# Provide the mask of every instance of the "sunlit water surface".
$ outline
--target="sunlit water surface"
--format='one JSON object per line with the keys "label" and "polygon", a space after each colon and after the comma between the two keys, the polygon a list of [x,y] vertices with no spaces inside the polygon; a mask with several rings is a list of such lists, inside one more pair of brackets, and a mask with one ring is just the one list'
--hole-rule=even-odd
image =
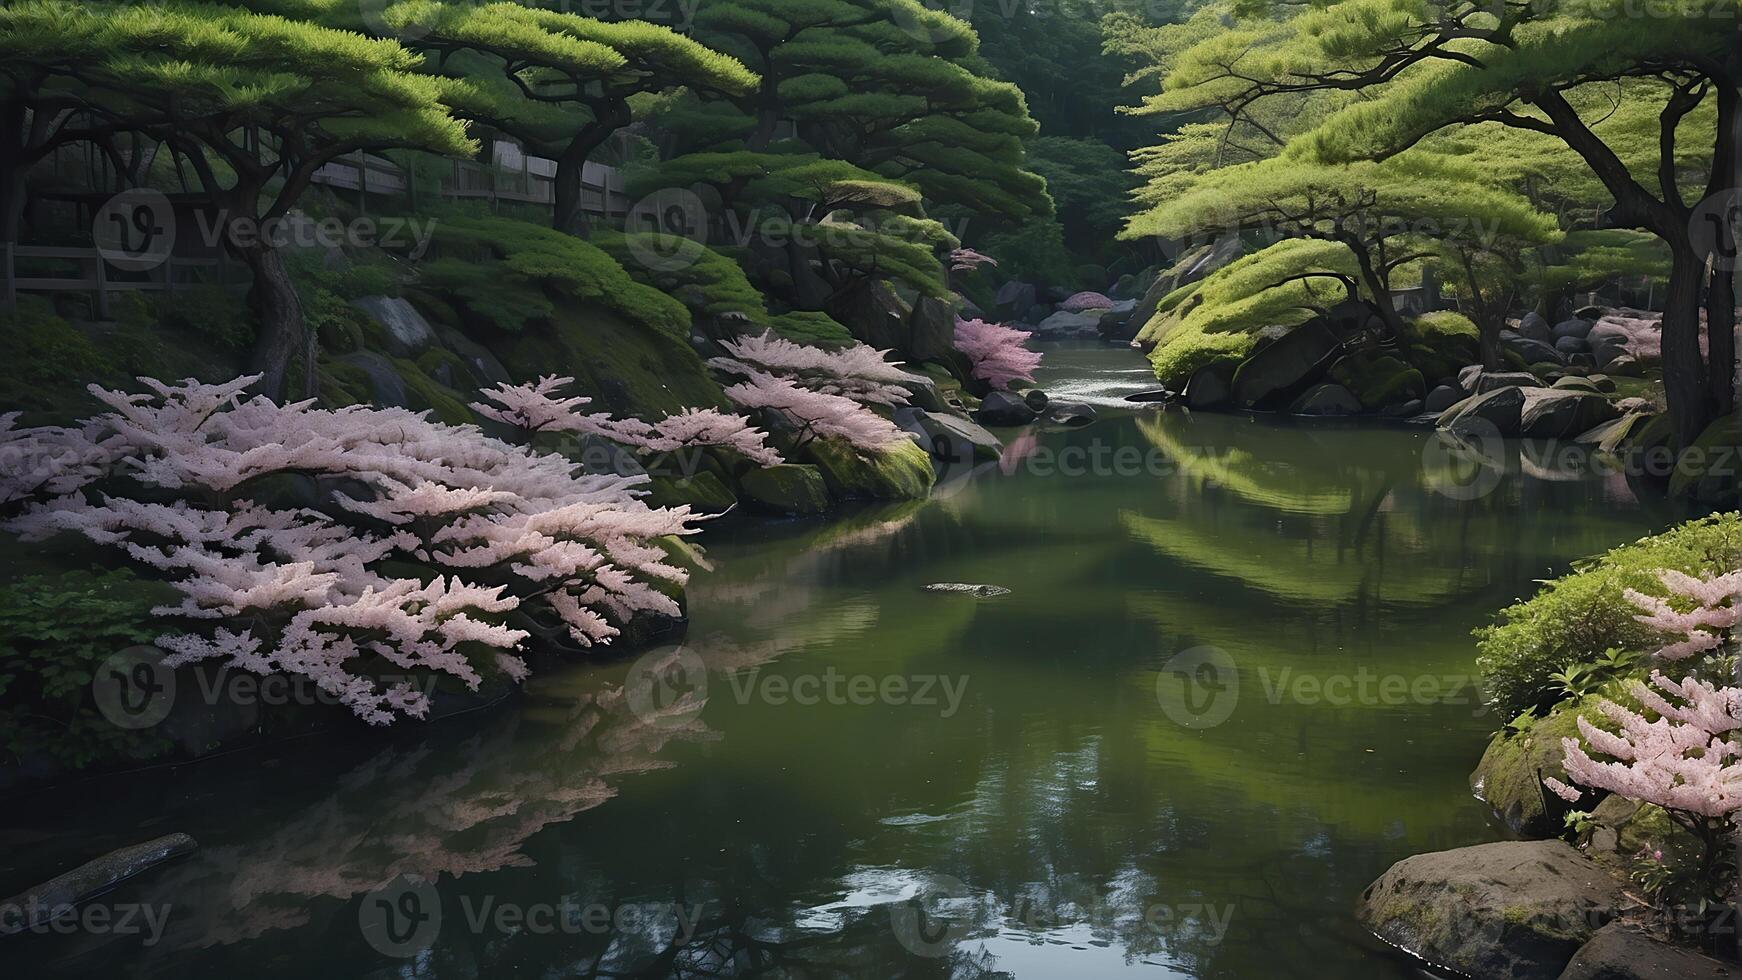
{"label": "sunlit water surface", "polygon": [[[1466,781],[1494,719],[1480,714],[1469,684],[1472,627],[1574,559],[1637,537],[1682,516],[1611,477],[1586,477],[1512,446],[1490,453],[1491,474],[1447,453],[1422,429],[1323,425],[1117,407],[1124,393],[1154,384],[1130,351],[1085,347],[1054,351],[1044,385],[1103,410],[1098,424],[1021,440],[1005,463],[952,471],[931,500],[806,521],[718,523],[703,538],[716,570],[693,581],[690,635],[682,651],[540,674],[516,704],[390,737],[322,738],[192,766],[106,779],[6,803],[0,892],[9,892],[113,847],[179,829],[201,841],[198,853],[127,883],[103,901],[167,910],[161,939],[86,933],[14,937],[5,943],[6,975],[193,977],[948,976],[1405,977],[1413,968],[1353,925],[1358,891],[1401,856],[1499,837]],[[993,583],[1011,591],[994,599],[922,590],[930,582]],[[431,887],[409,906],[404,884]]]}

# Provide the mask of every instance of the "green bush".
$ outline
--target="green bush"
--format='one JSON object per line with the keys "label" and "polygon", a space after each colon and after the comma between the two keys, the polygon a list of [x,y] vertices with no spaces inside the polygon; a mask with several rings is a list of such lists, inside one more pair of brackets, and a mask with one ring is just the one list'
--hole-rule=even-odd
{"label": "green bush", "polygon": [[1638,611],[1622,594],[1629,588],[1649,594],[1665,594],[1654,572],[1667,567],[1698,575],[1730,570],[1742,565],[1742,514],[1728,513],[1700,519],[1620,547],[1576,567],[1576,571],[1546,583],[1536,596],[1500,611],[1498,623],[1477,629],[1479,669],[1483,677],[1486,695],[1504,719],[1531,708],[1552,706],[1565,693],[1552,676],[1570,664],[1595,662],[1608,648],[1643,650],[1654,648],[1662,640],[1635,620]]}
{"label": "green bush", "polygon": [[99,714],[91,697],[91,682],[105,659],[129,646],[150,643],[160,631],[152,622],[151,607],[174,599],[167,586],[139,579],[125,569],[101,572],[70,571],[57,575],[30,575],[0,587],[0,748],[9,763],[45,759],[74,769],[104,760],[141,755],[162,744],[157,736],[118,728]]}

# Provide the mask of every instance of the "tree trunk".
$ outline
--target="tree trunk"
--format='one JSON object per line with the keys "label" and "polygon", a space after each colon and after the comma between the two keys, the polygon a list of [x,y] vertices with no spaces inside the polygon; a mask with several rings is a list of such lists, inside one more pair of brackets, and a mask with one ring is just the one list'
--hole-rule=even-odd
{"label": "tree trunk", "polygon": [[631,121],[631,113],[627,103],[621,100],[591,106],[595,119],[582,128],[558,156],[554,185],[553,229],[581,236],[586,234],[588,221],[582,202],[584,166],[592,154],[619,129]]}
{"label": "tree trunk", "polygon": [[1713,418],[1721,417],[1736,410],[1736,324],[1735,313],[1736,305],[1735,274],[1720,260],[1714,263],[1708,284],[1706,307],[1708,352],[1707,385]]}
{"label": "tree trunk", "polygon": [[0,127],[5,127],[0,139],[0,242],[11,244],[17,242],[26,199],[26,175],[30,167],[26,159],[25,135],[25,105],[20,101],[10,101],[0,105]]}
{"label": "tree trunk", "polygon": [[1386,330],[1385,342],[1394,344],[1402,333],[1402,320],[1394,305],[1386,278],[1380,274],[1367,250],[1359,245],[1345,242],[1350,247],[1358,262],[1361,278],[1372,297],[1372,305],[1379,314]]}
{"label": "tree trunk", "polygon": [[306,378],[311,386],[314,378],[313,345],[308,338],[299,296],[280,254],[268,244],[263,242],[231,247],[233,252],[251,271],[253,279],[248,299],[257,319],[257,336],[250,358],[249,369],[262,375],[253,388],[259,393],[276,400],[284,399],[287,371],[294,358],[301,354],[312,363],[305,364]]}
{"label": "tree trunk", "polygon": [[1703,358],[1699,349],[1701,293],[1705,272],[1703,257],[1697,256],[1685,238],[1671,243],[1672,258],[1662,330],[1663,381],[1673,428],[1680,448],[1690,445],[1711,421]]}

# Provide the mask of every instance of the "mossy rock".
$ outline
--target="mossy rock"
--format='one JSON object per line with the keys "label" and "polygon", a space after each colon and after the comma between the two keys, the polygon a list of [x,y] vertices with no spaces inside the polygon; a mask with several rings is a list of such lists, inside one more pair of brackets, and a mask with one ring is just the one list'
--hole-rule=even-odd
{"label": "mossy rock", "polygon": [[1370,359],[1356,356],[1343,357],[1329,371],[1330,379],[1342,385],[1355,395],[1365,410],[1375,411],[1386,406],[1426,397],[1426,385],[1423,372],[1394,356],[1384,356]]}
{"label": "mossy rock", "polygon": [[455,425],[471,424],[476,420],[460,394],[436,381],[423,371],[416,362],[402,358],[394,358],[392,362],[396,371],[407,386],[408,407],[414,410],[430,410],[439,421]]}
{"label": "mossy rock", "polygon": [[530,327],[523,333],[499,337],[490,346],[516,381],[527,382],[552,373],[576,378],[575,390],[596,399],[592,408],[654,420],[689,407],[730,408],[720,387],[710,376],[703,361],[685,339],[632,322],[603,307],[572,304],[554,314],[551,326]]}
{"label": "mossy rock", "polygon": [[929,455],[914,442],[904,440],[879,453],[861,453],[841,440],[823,439],[811,442],[806,448],[807,457],[819,468],[830,491],[836,498],[919,499],[928,495],[936,477]]}
{"label": "mossy rock", "polygon": [[739,482],[747,501],[758,509],[790,515],[814,515],[826,511],[830,504],[829,488],[817,466],[797,464],[780,464],[749,471]]}
{"label": "mossy rock", "polygon": [[1558,836],[1566,806],[1557,798],[1551,798],[1541,781],[1545,776],[1565,781],[1563,738],[1580,736],[1576,721],[1581,715],[1594,722],[1601,719],[1596,697],[1577,703],[1566,703],[1522,732],[1499,731],[1492,739],[1469,780],[1474,794],[1489,804],[1513,832],[1525,837],[1546,838]]}
{"label": "mossy rock", "polygon": [[652,476],[647,488],[649,494],[645,499],[650,506],[661,507],[689,506],[694,510],[705,513],[723,513],[737,504],[737,498],[715,473],[703,470],[688,476]]}

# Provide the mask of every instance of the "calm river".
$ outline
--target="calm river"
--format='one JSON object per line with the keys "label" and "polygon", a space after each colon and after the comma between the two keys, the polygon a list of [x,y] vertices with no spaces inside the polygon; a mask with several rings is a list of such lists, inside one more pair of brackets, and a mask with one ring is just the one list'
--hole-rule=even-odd
{"label": "calm river", "polygon": [[[1471,684],[1472,628],[1573,561],[1683,517],[1664,504],[1639,501],[1619,476],[1580,476],[1563,461],[1498,449],[1500,471],[1467,473],[1422,430],[1376,425],[1316,425],[1116,407],[1119,394],[1146,386],[1144,364],[1129,351],[1084,347],[1054,352],[1043,386],[1103,403],[1101,422],[1022,441],[1003,463],[949,475],[931,500],[802,522],[719,522],[703,538],[716,571],[695,577],[686,645],[634,660],[539,674],[517,704],[378,739],[321,738],[192,766],[104,779],[6,802],[0,832],[0,892],[9,893],[110,848],[180,830],[202,847],[101,899],[136,927],[8,938],[1,953],[8,976],[285,977],[951,976],[1406,977],[1414,971],[1352,924],[1358,891],[1403,855],[1499,838],[1466,779],[1497,719],[1481,714]],[[997,584],[1010,593],[989,597],[923,590],[934,582]]]}

